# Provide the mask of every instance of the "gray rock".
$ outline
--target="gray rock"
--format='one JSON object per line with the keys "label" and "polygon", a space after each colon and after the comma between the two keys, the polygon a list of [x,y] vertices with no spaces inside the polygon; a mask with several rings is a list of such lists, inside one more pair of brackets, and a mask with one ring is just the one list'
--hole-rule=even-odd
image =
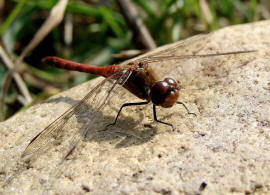
{"label": "gray rock", "polygon": [[[169,53],[178,55],[203,54],[244,50],[259,50],[253,53],[173,61],[160,61],[152,65],[162,76],[167,75],[176,79],[181,85],[179,100],[185,102],[189,109],[197,114],[197,118],[187,114],[180,104],[169,109],[158,108],[158,119],[172,123],[175,128],[175,132],[168,126],[153,122],[151,105],[126,108],[121,114],[118,124],[103,131],[107,124],[112,122],[122,102],[133,102],[140,101],[134,95],[127,93],[125,89],[117,88],[118,95],[114,95],[106,108],[93,113],[90,106],[89,111],[82,115],[78,114],[63,129],[63,137],[69,141],[51,142],[43,150],[27,159],[22,159],[21,155],[30,141],[34,137],[65,111],[79,100],[103,78],[96,79],[73,88],[17,114],[10,119],[0,124],[0,176],[1,192],[5,194],[82,194],[88,192],[95,194],[177,194],[181,193],[194,194],[198,193],[209,194],[250,193],[270,193],[270,53],[270,21],[228,27],[209,34],[193,38]],[[74,136],[81,139],[71,154],[63,160],[73,140]],[[86,127],[89,131],[87,136],[83,139],[78,128]],[[94,113],[98,116],[93,124],[88,122]],[[170,48],[179,43],[175,43],[164,47]]]}

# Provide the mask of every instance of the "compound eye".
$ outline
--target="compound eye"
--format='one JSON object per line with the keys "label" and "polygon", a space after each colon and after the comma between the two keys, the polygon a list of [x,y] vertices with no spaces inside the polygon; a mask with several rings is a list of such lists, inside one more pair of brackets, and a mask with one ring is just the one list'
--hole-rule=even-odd
{"label": "compound eye", "polygon": [[152,88],[154,91],[159,92],[159,94],[166,94],[167,91],[169,86],[168,83],[167,83],[163,81],[159,81],[155,83]]}
{"label": "compound eye", "polygon": [[177,88],[177,84],[175,80],[171,78],[165,78],[164,81],[165,82],[169,84],[172,88]]}
{"label": "compound eye", "polygon": [[179,94],[177,84],[173,79],[169,78],[165,78],[164,81],[159,81],[154,83],[151,89],[150,96],[152,101],[155,105],[159,105],[163,107],[170,107],[174,105],[178,98]]}
{"label": "compound eye", "polygon": [[167,107],[172,107],[174,105],[178,98],[179,97],[179,93],[177,89],[170,91],[169,92],[166,97],[162,105],[162,107],[169,108]]}
{"label": "compound eye", "polygon": [[168,83],[163,81],[157,81],[159,82],[155,82],[152,87],[151,90],[150,94],[152,102],[156,105],[158,105],[162,104],[164,100],[166,97],[169,87]]}

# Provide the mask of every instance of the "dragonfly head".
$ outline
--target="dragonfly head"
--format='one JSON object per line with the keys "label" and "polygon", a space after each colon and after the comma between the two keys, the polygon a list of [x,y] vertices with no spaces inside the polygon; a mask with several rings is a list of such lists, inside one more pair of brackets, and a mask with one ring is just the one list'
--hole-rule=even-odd
{"label": "dragonfly head", "polygon": [[178,98],[179,94],[179,89],[177,84],[176,81],[171,78],[166,78],[162,81],[158,81],[156,82],[152,85],[150,94],[151,100],[155,105],[161,106],[166,108],[171,107],[175,104]]}

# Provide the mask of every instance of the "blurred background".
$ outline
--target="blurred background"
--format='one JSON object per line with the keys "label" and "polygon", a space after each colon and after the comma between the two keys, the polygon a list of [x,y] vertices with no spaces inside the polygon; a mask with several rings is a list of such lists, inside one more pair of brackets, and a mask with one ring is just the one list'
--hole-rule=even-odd
{"label": "blurred background", "polygon": [[15,113],[47,98],[52,95],[95,77],[89,74],[63,70],[48,66],[42,63],[41,59],[50,55],[57,56],[79,62],[101,66],[120,62],[151,49],[169,43],[177,41],[196,34],[205,33],[230,25],[252,22],[270,18],[270,0],[165,0],[64,0],[0,0],[0,65],[1,119],[3,120],[11,116]]}

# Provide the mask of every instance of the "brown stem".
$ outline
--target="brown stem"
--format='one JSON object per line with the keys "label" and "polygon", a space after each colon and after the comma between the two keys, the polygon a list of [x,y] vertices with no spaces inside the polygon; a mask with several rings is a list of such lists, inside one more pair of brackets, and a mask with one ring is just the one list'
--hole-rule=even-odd
{"label": "brown stem", "polygon": [[146,48],[150,50],[156,48],[156,45],[149,32],[143,23],[138,14],[134,6],[130,0],[116,0],[117,3],[129,26],[131,27],[133,31],[135,36],[137,36],[140,41],[145,47]]}

